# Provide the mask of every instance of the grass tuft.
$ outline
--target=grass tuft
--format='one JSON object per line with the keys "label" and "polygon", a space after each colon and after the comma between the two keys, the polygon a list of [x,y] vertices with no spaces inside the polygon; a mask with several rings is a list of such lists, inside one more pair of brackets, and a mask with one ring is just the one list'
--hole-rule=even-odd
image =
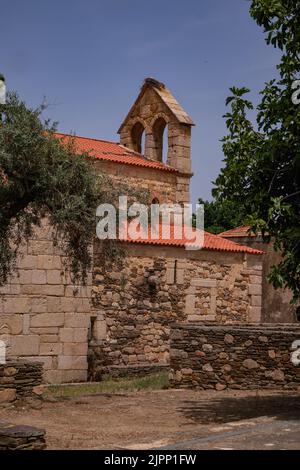
{"label": "grass tuft", "polygon": [[144,377],[130,378],[121,378],[117,379],[110,376],[104,376],[102,381],[96,383],[90,382],[79,384],[51,385],[46,388],[43,395],[46,398],[50,396],[56,398],[73,397],[96,394],[99,393],[110,393],[133,392],[143,390],[159,390],[168,388],[169,381],[167,372],[159,372],[161,373],[150,374]]}

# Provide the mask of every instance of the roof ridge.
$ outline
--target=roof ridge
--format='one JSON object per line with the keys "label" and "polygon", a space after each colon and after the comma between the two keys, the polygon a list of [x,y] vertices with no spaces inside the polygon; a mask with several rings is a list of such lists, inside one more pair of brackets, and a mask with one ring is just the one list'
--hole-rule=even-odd
{"label": "roof ridge", "polygon": [[117,145],[121,145],[118,142],[114,141],[107,140],[103,139],[99,139],[92,137],[88,137],[76,134],[71,134],[60,132],[55,132],[54,134],[58,135],[57,134],[65,136],[70,137],[78,138],[86,140],[92,140],[98,142],[104,142],[113,144]]}

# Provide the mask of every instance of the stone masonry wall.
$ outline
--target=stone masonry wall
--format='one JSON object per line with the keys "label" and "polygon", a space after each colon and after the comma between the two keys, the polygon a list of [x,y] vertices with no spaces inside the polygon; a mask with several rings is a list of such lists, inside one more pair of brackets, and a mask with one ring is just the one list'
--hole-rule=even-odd
{"label": "stone masonry wall", "polygon": [[184,173],[191,173],[191,161],[190,157],[191,151],[191,126],[180,123],[168,106],[154,89],[147,88],[143,94],[134,105],[130,112],[130,116],[127,116],[127,121],[120,131],[120,140],[121,144],[136,151],[133,139],[132,130],[137,123],[140,123],[145,131],[145,157],[155,160],[160,160],[161,154],[160,143],[157,134],[155,130],[157,121],[161,120],[168,125],[168,150],[167,163],[177,169]]}
{"label": "stone masonry wall", "polygon": [[[162,161],[162,151],[163,143],[162,132],[165,125],[168,138],[167,163],[168,165],[178,170],[177,176],[176,187],[170,201],[181,203],[189,202],[189,180],[192,175],[191,170],[191,125],[184,124],[178,121],[171,108],[174,101],[167,103],[162,100],[160,95],[151,87],[148,86],[133,106],[120,131],[120,143],[130,149],[143,153],[143,149],[138,148],[136,140],[140,140],[142,131],[145,130],[145,147],[144,151],[145,157],[154,160]],[[134,130],[137,125],[140,130],[139,137],[135,136]],[[146,179],[149,172],[145,172]]]}
{"label": "stone masonry wall", "polygon": [[0,364],[0,404],[10,403],[25,398],[36,397],[34,389],[40,385],[42,381],[43,370],[42,363],[38,362],[14,361],[9,361],[5,364]]}
{"label": "stone masonry wall", "polygon": [[86,380],[87,374],[87,354],[88,328],[90,320],[91,275],[86,286],[73,286],[69,274],[65,268],[65,258],[63,252],[53,244],[51,227],[44,220],[42,227],[36,230],[34,237],[23,247],[18,262],[18,270],[11,278],[8,284],[0,288],[0,340],[5,342],[7,359],[25,358],[31,361],[42,361],[44,368],[44,378],[46,382],[54,383]]}
{"label": "stone masonry wall", "polygon": [[175,172],[170,172],[134,166],[117,164],[112,162],[104,161],[95,161],[95,168],[100,172],[107,173],[116,183],[127,184],[131,187],[134,187],[141,190],[148,190],[150,194],[150,202],[156,197],[160,203],[189,202],[189,190],[190,176]]}
{"label": "stone masonry wall", "polygon": [[227,388],[234,389],[280,388],[295,389],[300,387],[300,365],[292,365],[291,354],[296,351],[292,348],[293,341],[300,340],[300,327],[282,324],[272,326],[262,325],[214,325],[176,324],[172,326],[170,338],[170,352],[171,386],[178,388],[191,388],[223,390]]}
{"label": "stone masonry wall", "polygon": [[264,243],[260,236],[242,236],[229,238],[234,242],[254,248],[265,252],[263,259],[263,279],[262,286],[263,290],[262,303],[262,318],[265,323],[292,323],[297,322],[296,311],[297,305],[291,304],[292,292],[288,289],[274,289],[273,285],[267,281],[269,276],[271,267],[280,263],[282,259],[280,252],[276,252],[273,247],[273,243]]}
{"label": "stone masonry wall", "polygon": [[178,248],[138,245],[126,245],[127,256],[118,264],[106,263],[100,244],[94,248],[93,299],[94,320],[89,351],[89,367],[90,377],[94,380],[99,379],[102,373],[109,372],[128,365],[146,367],[150,364],[159,364],[163,366],[169,363],[169,345],[170,325],[175,321],[188,322],[193,321],[243,322],[260,320],[261,268],[260,257],[254,256],[246,257],[242,254],[211,252],[191,252]]}

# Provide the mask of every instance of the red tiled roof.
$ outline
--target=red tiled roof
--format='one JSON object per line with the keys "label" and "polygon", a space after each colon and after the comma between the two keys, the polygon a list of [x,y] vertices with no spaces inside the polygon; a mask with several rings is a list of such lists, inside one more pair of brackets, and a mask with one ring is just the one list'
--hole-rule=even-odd
{"label": "red tiled roof", "polygon": [[249,231],[251,227],[249,226],[241,226],[239,227],[225,231],[219,234],[220,237],[228,238],[235,237],[253,237],[256,235],[253,233],[249,232]]}
{"label": "red tiled roof", "polygon": [[[164,171],[173,172],[178,172],[178,170],[162,163],[147,159],[141,155],[117,143],[78,136],[73,136],[56,132],[55,136],[60,139],[74,139],[76,148],[81,152],[88,152],[94,158],[107,161],[151,168]],[[215,251],[236,252],[255,254],[263,254],[263,252],[246,246],[241,245],[225,239],[219,236],[204,232],[204,243],[202,249]],[[170,237],[166,239],[162,237],[162,228],[160,227],[159,235],[158,239],[152,238],[150,232],[147,237],[134,240],[124,236],[119,240],[133,243],[137,243],[155,245],[184,247],[187,245],[194,245],[191,241],[183,237],[179,239],[174,237],[174,232],[171,227]]]}
{"label": "red tiled roof", "polygon": [[[170,227],[170,234],[169,238],[164,238],[162,232],[162,227],[160,224],[159,229],[159,233],[156,239],[151,236],[150,227],[149,229],[148,236],[142,236],[138,239],[131,239],[128,234],[124,234],[120,237],[120,241],[150,245],[170,246],[177,247],[184,247],[188,245],[192,247],[196,248],[197,244],[192,241],[188,238],[183,237],[181,238],[176,238],[174,232],[173,227]],[[241,245],[208,232],[204,232],[204,241],[202,249],[223,252],[230,252],[256,254],[263,254],[264,252],[250,247]]]}
{"label": "red tiled roof", "polygon": [[63,140],[68,139],[74,139],[75,145],[78,151],[83,152],[88,152],[93,157],[97,159],[118,163],[137,166],[150,168],[158,170],[176,173],[179,170],[159,162],[153,160],[147,159],[142,155],[117,143],[108,141],[78,136],[72,136],[67,134],[55,133],[56,137]]}
{"label": "red tiled roof", "polygon": [[239,252],[254,254],[263,254],[264,252],[250,247],[238,244],[229,240],[223,239],[220,236],[205,232],[204,239],[205,240],[204,244],[204,248],[212,250],[222,251]]}

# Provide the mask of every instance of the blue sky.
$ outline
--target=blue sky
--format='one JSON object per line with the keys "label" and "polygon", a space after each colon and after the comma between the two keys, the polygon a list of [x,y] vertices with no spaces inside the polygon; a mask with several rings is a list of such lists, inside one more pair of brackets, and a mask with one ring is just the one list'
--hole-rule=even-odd
{"label": "blue sky", "polygon": [[230,85],[247,86],[252,89],[251,98],[256,101],[265,81],[272,79],[276,72],[275,65],[278,61],[278,53],[270,46],[265,45],[263,32],[249,16],[249,2],[244,0],[25,0],[0,1],[1,8],[0,25],[2,41],[0,63],[0,71],[6,75],[8,89],[17,90],[22,98],[31,106],[39,105],[45,95],[50,105],[47,114],[59,123],[59,130],[109,140],[118,140],[117,130],[135,98],[145,77],[152,76],[165,83],[193,119],[196,125],[193,129],[192,146],[192,165],[194,173],[191,191],[193,203],[199,196],[210,199],[211,183],[218,175],[223,157],[219,140],[226,132],[223,116],[226,110],[224,105]]}

